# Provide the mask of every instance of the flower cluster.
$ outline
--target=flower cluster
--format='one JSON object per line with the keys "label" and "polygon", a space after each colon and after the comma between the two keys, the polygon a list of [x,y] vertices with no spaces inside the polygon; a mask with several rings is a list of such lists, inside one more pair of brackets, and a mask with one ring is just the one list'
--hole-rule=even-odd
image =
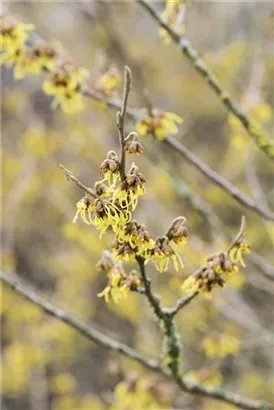
{"label": "flower cluster", "polygon": [[[145,177],[139,172],[138,168],[133,162],[123,181],[121,183],[120,167],[120,163],[116,153],[113,151],[109,151],[106,158],[101,164],[100,169],[104,175],[104,179],[95,183],[93,192],[95,196],[88,194],[77,203],[77,211],[73,221],[75,224],[79,216],[85,224],[95,226],[103,235],[110,226],[116,236],[112,246],[112,256],[114,260],[127,262],[134,261],[137,256],[141,256],[146,263],[150,261],[154,262],[157,269],[161,272],[167,271],[170,261],[172,261],[176,271],[178,271],[180,265],[183,269],[183,262],[179,254],[173,249],[172,244],[183,245],[187,242],[187,238],[188,234],[185,225],[186,219],[183,217],[176,218],[169,228],[166,234],[154,240],[148,231],[146,226],[132,219],[132,212],[136,208],[139,196],[144,194],[145,190],[144,185],[146,181]],[[108,295],[113,288],[123,288],[126,293],[126,287],[121,286],[125,278],[116,272],[109,277],[109,286],[103,295]],[[108,185],[103,182],[107,181]]]}
{"label": "flower cluster", "polygon": [[112,258],[110,254],[104,253],[101,259],[97,264],[97,268],[103,272],[107,273],[108,281],[107,285],[101,292],[96,295],[99,297],[104,297],[106,302],[109,303],[111,297],[114,302],[118,303],[122,300],[127,298],[130,291],[135,291],[140,284],[140,280],[138,275],[136,271],[133,271],[127,275],[123,269],[122,265],[116,262]]}
{"label": "flower cluster", "polygon": [[115,186],[120,179],[120,163],[117,155],[115,151],[109,151],[106,158],[102,163],[100,166],[100,170],[103,174],[104,176],[104,180],[108,182],[110,186]]}
{"label": "flower cluster", "polygon": [[139,252],[144,252],[154,247],[155,243],[144,224],[139,224],[137,221],[133,220],[126,224],[118,234],[119,235],[119,239],[128,242],[132,249],[138,248]]}
{"label": "flower cluster", "polygon": [[172,223],[168,229],[165,235],[157,238],[153,248],[147,250],[140,254],[147,260],[152,259],[155,264],[156,268],[161,272],[167,271],[170,261],[172,261],[175,269],[177,271],[179,270],[179,266],[184,267],[183,261],[178,253],[173,249],[172,244],[183,246],[187,243],[188,234],[187,229],[184,225],[186,223],[186,219],[183,217],[177,217]]}
{"label": "flower cluster", "polygon": [[182,118],[174,113],[157,110],[152,110],[152,113],[150,115],[146,115],[137,121],[136,128],[139,135],[144,137],[151,136],[155,136],[159,141],[163,140],[170,134],[177,134],[178,130],[177,124],[181,124],[183,122]]}
{"label": "flower cluster", "polygon": [[163,410],[172,407],[173,400],[175,399],[175,390],[171,385],[162,381],[157,377],[147,377],[135,371],[129,373],[126,378],[116,385],[114,402],[110,410],[144,409],[153,410]]}
{"label": "flower cluster", "polygon": [[124,150],[128,153],[130,154],[141,155],[144,153],[144,149],[142,145],[137,141],[138,135],[136,132],[132,132],[127,136],[126,141],[124,146]]}
{"label": "flower cluster", "polygon": [[212,290],[218,287],[224,287],[226,282],[224,276],[239,271],[239,264],[245,266],[242,256],[242,253],[250,253],[250,248],[241,234],[238,240],[233,243],[228,252],[223,252],[217,253],[207,258],[206,264],[201,267],[191,276],[184,281],[182,288],[185,291],[203,293],[205,297],[210,298]]}
{"label": "flower cluster", "polygon": [[243,254],[249,254],[250,252],[250,246],[246,241],[242,240],[238,241],[230,248],[229,255],[231,259],[234,263],[239,263],[244,267],[246,266],[243,259]]}
{"label": "flower cluster", "polygon": [[[172,243],[176,243],[182,245],[186,243],[187,239],[187,232],[186,228],[182,229],[182,226],[171,226],[167,235],[153,239],[144,224],[139,224],[136,220],[131,220],[125,224],[125,226],[114,229],[117,235],[112,246],[114,259],[118,260],[122,260],[126,262],[133,261],[137,256],[141,256],[147,264],[150,261],[154,262],[156,267],[159,272],[166,272],[171,260],[176,271],[179,271],[179,266],[184,267],[183,262],[180,256],[172,247]],[[178,225],[178,221],[174,223]]]}
{"label": "flower cluster", "polygon": [[218,338],[214,337],[206,337],[202,342],[202,347],[204,351],[209,358],[213,358],[218,357],[224,358],[228,356],[229,355],[234,355],[238,354],[239,350],[239,340],[234,337],[225,335],[222,335],[222,336]]}
{"label": "flower cluster", "polygon": [[118,87],[121,85],[122,77],[120,71],[113,65],[111,65],[107,71],[95,81],[93,82],[92,87],[93,89],[108,98],[114,97],[116,95]]}
{"label": "flower cluster", "polygon": [[85,81],[88,76],[88,70],[82,67],[77,67],[70,61],[62,62],[57,66],[55,70],[50,71],[48,78],[43,82],[42,88],[45,93],[54,97],[52,104],[52,108],[56,108],[60,105],[64,112],[69,114],[80,111],[84,108],[82,97],[80,93],[81,88],[85,85]]}
{"label": "flower cluster", "polygon": [[149,255],[154,262],[157,269],[161,272],[167,271],[169,264],[170,260],[172,261],[175,269],[177,272],[179,269],[179,264],[183,269],[184,265],[183,262],[179,254],[171,247],[170,242],[167,236],[164,236],[156,238],[155,245],[150,252]]}
{"label": "flower cluster", "polygon": [[145,191],[144,185],[147,181],[143,174],[139,172],[139,169],[134,162],[132,164],[126,176],[126,178],[118,187],[114,192],[113,198],[119,205],[122,209],[127,209],[131,206],[133,211],[135,210],[138,202],[138,198],[143,195],[144,195]]}
{"label": "flower cluster", "polygon": [[76,214],[73,220],[74,224],[77,220],[79,214],[85,224],[90,225],[94,225],[97,229],[101,231],[101,235],[106,232],[107,228],[110,226],[117,226],[124,225],[128,220],[131,216],[130,213],[126,214],[123,210],[119,209],[112,201],[104,197],[105,193],[105,189],[102,189],[102,197],[97,196],[96,200],[86,196],[83,198],[76,204],[77,210]]}
{"label": "flower cluster", "polygon": [[77,112],[83,109],[83,105],[82,96],[80,92],[85,83],[88,74],[87,70],[81,67],[77,67],[70,61],[64,61],[50,45],[37,43],[32,46],[26,44],[29,39],[29,32],[34,29],[33,25],[9,22],[8,18],[1,18],[1,63],[9,66],[14,65],[14,75],[15,79],[21,79],[27,75],[39,75],[42,71],[48,74],[47,79],[43,82],[42,88],[45,93],[54,97],[52,107],[55,108],[59,105],[65,113],[72,113]]}
{"label": "flower cluster", "polygon": [[[121,178],[120,171],[120,163],[117,154],[113,151],[109,151],[106,158],[99,167],[103,174],[104,179],[95,183],[94,188],[94,197],[86,196],[77,203],[77,211],[73,221],[75,223],[79,215],[86,224],[95,226],[102,234],[106,232],[107,228],[111,226],[118,237],[119,250],[117,246],[115,254],[117,257],[124,254],[120,248],[121,242],[125,240],[127,223],[131,220],[131,213],[136,208],[139,196],[143,195],[145,191],[144,184],[146,181],[145,177],[140,173],[138,168],[133,162],[125,177],[125,181],[120,182]],[[147,236],[138,226],[139,246],[143,234],[144,246]],[[121,249],[126,250],[126,255],[132,254],[126,245]],[[108,185],[103,182],[107,181]]]}
{"label": "flower cluster", "polygon": [[5,18],[1,16],[0,22],[0,26],[1,34],[0,32],[1,46],[1,63],[5,64],[10,65],[17,62],[21,54],[24,49],[25,43],[29,37],[29,32],[33,30],[34,26],[30,24],[18,23],[10,22]]}
{"label": "flower cluster", "polygon": [[39,75],[44,69],[49,70],[54,68],[56,64],[56,51],[51,47],[45,44],[37,44],[32,47],[28,47],[24,44],[29,40],[29,32],[33,30],[34,26],[30,24],[16,23],[10,22],[2,17],[0,23],[1,21],[1,63],[10,66],[14,65],[14,75],[15,79],[21,79],[28,74]]}
{"label": "flower cluster", "polygon": [[172,241],[176,244],[181,246],[186,244],[188,239],[188,232],[186,226],[185,228],[186,218],[182,217],[177,217],[172,223],[168,230],[167,235],[168,239]]}
{"label": "flower cluster", "polygon": [[116,231],[117,236],[114,241],[112,246],[113,250],[113,255],[114,259],[118,260],[122,260],[127,262],[135,260],[136,255],[140,255],[146,259],[149,260],[151,256],[151,253],[155,245],[155,243],[153,239],[150,235],[145,225],[138,223],[134,220],[128,222],[123,226],[119,227]]}
{"label": "flower cluster", "polygon": [[[177,34],[181,37],[185,31],[185,25],[184,25],[186,2],[183,0],[176,0],[178,1],[170,0],[166,0],[165,9],[161,16],[163,21]],[[170,44],[171,38],[167,31],[163,27],[159,31],[160,35],[164,40],[164,44]]]}

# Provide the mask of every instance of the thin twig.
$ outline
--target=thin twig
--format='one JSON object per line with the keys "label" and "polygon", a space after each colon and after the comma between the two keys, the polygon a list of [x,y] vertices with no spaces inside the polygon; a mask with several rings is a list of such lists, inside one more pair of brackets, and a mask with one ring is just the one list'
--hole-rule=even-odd
{"label": "thin twig", "polygon": [[[230,238],[230,235],[226,228],[226,227],[213,211],[210,206],[210,205],[200,198],[198,200],[197,195],[192,193],[188,187],[187,192],[181,181],[177,177],[174,185],[176,189],[180,194],[187,195],[193,207],[206,217],[214,227],[219,229],[226,237]],[[259,255],[252,251],[252,254],[248,255],[248,259],[254,264],[267,279],[274,281],[274,270],[273,266],[268,263]],[[75,177],[73,173],[60,164],[60,168],[64,171],[66,177],[74,182],[81,188],[92,196],[96,195],[91,188],[87,188],[80,180]],[[171,178],[175,178],[173,173],[167,171]]]}
{"label": "thin twig", "polygon": [[152,293],[151,288],[151,281],[147,276],[145,271],[145,267],[144,260],[141,256],[136,255],[136,260],[139,266],[141,276],[144,287],[144,292],[154,312],[158,319],[163,320],[164,320],[164,313],[161,307],[159,298]]}
{"label": "thin twig", "polygon": [[181,309],[189,304],[199,293],[197,292],[192,292],[192,293],[179,299],[174,307],[170,308],[165,308],[165,312],[170,316],[172,317],[176,315]]}
{"label": "thin twig", "polygon": [[[207,165],[199,158],[195,155],[176,139],[172,136],[168,136],[163,142],[185,158],[189,162],[212,182],[217,185],[225,192],[239,203],[245,207],[258,214],[264,218],[273,221],[274,219],[274,214],[269,210],[262,207],[251,198],[247,195],[241,191],[225,178],[212,169]],[[139,116],[137,111],[131,109],[127,109],[127,114],[133,121],[137,120]],[[113,103],[112,99],[107,102],[108,106],[112,108],[116,108],[117,102]],[[93,94],[86,94],[93,98]],[[94,97],[98,100],[98,96]]]}
{"label": "thin twig", "polygon": [[56,307],[35,292],[22,285],[9,273],[0,272],[0,280],[15,291],[20,294],[26,299],[43,309],[48,314],[67,324],[79,332],[90,340],[122,354],[137,361],[144,366],[151,370],[160,371],[160,368],[156,360],[152,359],[147,359],[143,357],[137,352],[135,350],[124,344],[114,340],[108,336],[90,326],[83,323],[77,319],[72,317],[69,313]]}
{"label": "thin twig", "polygon": [[79,179],[75,177],[73,173],[67,169],[61,164],[59,164],[59,166],[63,171],[67,179],[72,181],[76,183],[76,185],[82,189],[88,194],[94,198],[97,198],[97,196],[94,190],[84,185]]}
{"label": "thin twig", "polygon": [[250,188],[254,198],[258,204],[262,204],[263,207],[269,211],[271,211],[266,199],[265,195],[257,174],[255,167],[254,161],[254,157],[251,152],[250,149],[247,154],[246,159],[245,173],[247,182]]}
{"label": "thin twig", "polygon": [[[7,286],[22,296],[27,300],[39,307],[47,313],[71,327],[88,339],[109,349],[117,352],[137,362],[149,370],[159,373],[173,381],[175,379],[166,373],[165,369],[162,368],[155,359],[145,358],[138,352],[128,346],[113,339],[101,332],[89,326],[74,318],[68,313],[54,306],[35,292],[20,284],[18,280],[14,279],[11,274],[0,272],[0,280]],[[271,404],[266,402],[247,398],[220,388],[211,387],[207,387],[187,377],[183,377],[175,380],[178,385],[182,390],[191,394],[195,394],[206,397],[215,399],[238,406],[239,408],[247,410],[274,410],[274,408]]]}
{"label": "thin twig", "polygon": [[266,219],[273,221],[274,219],[274,214],[268,210],[261,207],[251,198],[237,188],[226,179],[213,170],[204,163],[195,155],[190,151],[181,143],[173,137],[169,136],[163,141],[166,145],[170,146],[183,156],[189,162],[193,165],[209,179],[217,185],[224,191],[244,206],[249,209],[255,212]]}
{"label": "thin twig", "polygon": [[145,8],[158,24],[166,30],[173,40],[178,46],[180,50],[191,62],[198,73],[204,77],[209,85],[214,91],[222,102],[228,109],[232,113],[237,117],[247,131],[248,135],[250,136],[257,146],[260,149],[272,160],[274,160],[274,144],[267,132],[261,127],[258,131],[257,126],[254,127],[253,121],[248,117],[232,99],[229,94],[219,83],[218,79],[207,66],[203,60],[199,57],[198,52],[194,49],[189,40],[184,37],[179,36],[169,25],[165,23],[151,5],[145,0],[136,0],[140,5]]}
{"label": "thin twig", "polygon": [[[261,207],[245,194],[243,193],[227,180],[209,167],[193,154],[182,144],[172,137],[168,137],[165,142],[182,155],[210,180],[217,185],[233,198],[244,206],[255,212],[256,212],[265,218],[270,220],[274,220],[274,215],[268,210]],[[82,93],[82,94],[97,101],[102,102],[111,108],[118,109],[123,105],[120,100],[113,98],[108,98],[90,88],[84,87],[78,91]],[[138,120],[142,114],[142,110],[135,110],[126,106],[125,115],[133,121]],[[151,7],[141,0],[139,0],[140,4]],[[88,192],[92,195],[89,187]],[[77,179],[73,179],[76,183]],[[174,33],[174,35],[178,35]]]}
{"label": "thin twig", "polygon": [[[100,93],[90,88],[81,88],[81,93],[85,96],[91,98],[96,101],[106,104],[109,108],[121,110],[121,105],[122,104],[120,99],[112,98],[108,98],[103,95]],[[139,110],[135,110],[131,108],[127,107],[126,112],[126,116],[133,121],[135,121],[138,116]]]}
{"label": "thin twig", "polygon": [[233,240],[227,252],[229,253],[234,246],[237,245],[238,242],[244,238],[246,227],[246,220],[245,216],[242,216],[241,220],[241,224],[240,229],[238,233],[234,239]]}
{"label": "thin twig", "polygon": [[169,314],[167,309],[161,306],[160,299],[155,295],[153,293],[151,289],[151,282],[146,273],[144,259],[140,256],[136,255],[136,260],[139,266],[142,279],[144,286],[144,293],[147,298],[152,309],[160,323],[160,325],[163,330],[163,343],[162,352],[163,362],[166,363],[167,368],[169,369],[175,380],[181,379],[181,370],[182,348],[182,344],[181,339],[172,315]]}
{"label": "thin twig", "polygon": [[122,102],[121,106],[121,110],[117,112],[116,121],[117,119],[117,127],[119,135],[121,151],[120,166],[121,181],[125,180],[126,176],[125,171],[125,148],[124,150],[125,142],[125,137],[124,126],[125,118],[127,110],[127,105],[128,97],[131,87],[131,83],[132,79],[131,74],[129,67],[125,66],[124,71],[124,89]]}

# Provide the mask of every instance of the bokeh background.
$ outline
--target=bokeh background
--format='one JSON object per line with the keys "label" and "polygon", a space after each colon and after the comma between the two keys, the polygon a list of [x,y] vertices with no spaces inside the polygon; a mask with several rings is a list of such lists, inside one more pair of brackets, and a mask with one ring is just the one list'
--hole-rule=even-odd
{"label": "bokeh background", "polygon": [[[50,108],[51,98],[41,91],[41,77],[27,77],[21,81],[14,81],[12,70],[2,67],[2,180],[3,196],[2,219],[3,269],[16,271],[21,280],[47,297],[50,301],[73,315],[150,356],[157,356],[161,347],[161,335],[148,305],[142,295],[135,294],[116,305],[97,298],[96,294],[106,286],[106,275],[96,270],[95,265],[104,249],[110,249],[113,234],[107,233],[100,241],[96,230],[81,223],[72,224],[76,203],[83,195],[80,189],[66,180],[58,165],[62,164],[72,171],[89,187],[102,178],[98,167],[110,149],[119,150],[114,111],[86,97],[84,111],[70,116]],[[177,114],[185,119],[176,137],[207,164],[261,204],[273,205],[273,168],[270,162],[255,146],[242,128],[237,126],[214,93],[181,54],[174,44],[164,44],[156,24],[141,6],[128,2],[22,2],[5,2],[5,11],[20,21],[34,24],[40,36],[89,70],[91,83],[113,64],[122,72],[125,63],[132,69],[133,85],[129,103],[134,108],[145,108],[148,89],[151,105]],[[94,410],[115,408],[115,387],[133,370],[139,371],[142,378],[154,378],[135,364],[89,342],[65,325],[46,315],[11,291],[2,287],[2,404],[4,410]],[[210,385],[221,385],[250,397],[273,401],[273,284],[249,261],[247,267],[233,276],[225,290],[215,291],[212,300],[198,297],[178,315],[177,321],[184,346],[183,371]],[[236,235],[243,213],[247,219],[247,238],[253,250],[269,264],[273,262],[272,230],[271,224],[238,204],[162,143],[147,138],[145,155],[136,159],[141,171],[148,179],[146,195],[140,199],[135,218],[146,224],[153,235],[161,235],[176,216],[183,215],[188,219],[189,241],[182,253],[186,268],[177,273],[171,269],[162,275],[148,264],[148,272],[164,304],[171,307],[182,294],[179,286],[201,264],[206,256],[227,246],[227,234]],[[261,122],[273,134],[273,7],[270,2],[236,2],[198,2],[188,5],[185,19],[186,35],[219,77],[221,82],[246,112]],[[169,386],[163,385],[156,398],[154,409],[231,409],[235,407],[214,401],[180,394]],[[220,356],[221,340],[233,346],[232,353]],[[128,121],[126,127],[129,132],[135,130],[135,124]],[[164,3],[159,2],[154,4],[160,12],[164,7]]]}

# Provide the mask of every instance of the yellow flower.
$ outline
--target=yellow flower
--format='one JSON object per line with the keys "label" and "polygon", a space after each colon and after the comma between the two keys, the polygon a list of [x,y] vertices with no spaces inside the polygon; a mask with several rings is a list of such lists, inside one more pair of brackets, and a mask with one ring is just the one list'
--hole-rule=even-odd
{"label": "yellow flower", "polygon": [[[185,9],[185,1],[178,1],[167,0],[164,12],[162,14],[162,18],[164,22],[180,36],[184,35],[185,29],[184,21]],[[165,29],[161,28],[159,31],[160,36],[164,38],[164,43],[169,44],[171,40],[171,37]]]}
{"label": "yellow flower", "polygon": [[[83,197],[76,205],[77,209],[77,211],[74,218],[73,219],[73,223],[76,223],[77,220],[79,215],[80,215],[84,223],[85,223],[88,225],[92,224],[91,216],[91,212],[93,212],[95,208],[93,200],[87,197]],[[87,212],[88,218],[87,220],[86,214]]]}
{"label": "yellow flower", "polygon": [[140,173],[138,167],[133,163],[128,173],[126,178],[116,189],[113,194],[113,200],[118,202],[119,206],[123,209],[127,209],[127,211],[131,205],[133,211],[135,210],[138,202],[138,198],[145,193],[144,183],[146,182],[146,178]]}
{"label": "yellow flower", "polygon": [[67,114],[71,114],[82,111],[84,107],[83,98],[81,94],[74,91],[68,91],[64,94],[60,94],[55,97],[51,105],[52,108],[55,109],[59,106],[61,107],[63,111]]}
{"label": "yellow flower", "polygon": [[96,295],[99,297],[104,297],[107,304],[110,300],[110,295],[115,303],[119,303],[120,300],[127,298],[129,293],[130,289],[126,282],[127,277],[124,272],[120,269],[115,268],[109,272],[108,275],[109,281],[107,286],[101,292]]}
{"label": "yellow flower", "polygon": [[111,188],[104,184],[103,181],[99,181],[94,184],[94,190],[97,196],[99,196],[101,198],[106,198],[111,196],[112,192]]}
{"label": "yellow flower", "polygon": [[126,375],[125,379],[116,385],[114,392],[115,393],[114,402],[109,410],[126,410],[130,409],[155,410],[165,410],[172,407],[172,403],[175,397],[173,389],[168,384],[163,382],[156,377],[147,377],[140,373],[133,371]]}
{"label": "yellow flower", "polygon": [[252,110],[251,115],[255,120],[265,122],[270,121],[270,120],[272,117],[272,109],[270,105],[264,102],[262,102],[259,104]]}
{"label": "yellow flower", "polygon": [[144,153],[144,149],[143,147],[138,141],[134,140],[131,141],[127,140],[124,146],[124,150],[129,154],[135,154],[138,156],[143,154]]}
{"label": "yellow flower", "polygon": [[37,45],[33,49],[27,50],[19,55],[16,60],[16,63],[14,71],[14,75],[15,79],[22,79],[25,75],[30,74],[35,75],[39,75],[43,69],[51,70],[55,67],[55,63],[54,59],[56,55],[55,51],[49,46]]}
{"label": "yellow flower", "polygon": [[245,242],[241,242],[239,243],[234,245],[231,250],[230,249],[229,255],[231,259],[234,263],[239,263],[244,267],[246,266],[244,262],[242,254],[249,254],[250,252],[250,246]]}
{"label": "yellow flower", "polygon": [[17,50],[23,48],[25,43],[29,37],[29,31],[31,31],[35,28],[32,24],[16,23],[10,23],[6,19],[2,17],[0,21],[1,24],[0,31],[1,52],[7,53],[8,55],[12,55],[16,54]]}
{"label": "yellow flower", "polygon": [[115,66],[111,66],[108,71],[101,76],[98,80],[94,82],[93,87],[94,89],[109,98],[113,96],[117,88],[121,85],[122,79],[121,73],[120,72]]}
{"label": "yellow flower", "polygon": [[179,254],[172,249],[168,242],[169,242],[168,238],[164,236],[156,239],[155,245],[150,252],[146,252],[144,256],[141,251],[140,254],[145,258],[149,258],[149,255],[154,262],[156,267],[159,272],[164,272],[168,270],[169,263],[172,259],[175,270],[178,271],[179,269],[179,265],[184,268],[183,262]]}
{"label": "yellow flower", "polygon": [[213,337],[206,337],[202,342],[202,347],[204,351],[209,358],[213,358],[218,357],[224,358],[228,356],[229,355],[234,355],[238,354],[239,350],[239,340],[231,336],[223,335],[219,338]]}
{"label": "yellow flower", "polygon": [[225,285],[225,281],[221,275],[214,270],[211,266],[205,265],[200,268],[196,273],[189,277],[185,280],[182,286],[182,290],[186,292],[196,292],[203,293],[204,297],[211,299],[211,293],[214,289],[218,287],[222,287]]}
{"label": "yellow flower", "polygon": [[110,187],[115,187],[117,183],[120,179],[120,163],[117,155],[115,151],[109,151],[107,154],[107,158],[104,160],[100,166],[100,169],[104,176],[104,180],[107,181]]}
{"label": "yellow flower", "polygon": [[48,79],[44,81],[42,87],[45,94],[51,95],[55,96],[51,107],[56,108],[59,104],[64,112],[69,114],[81,111],[84,108],[82,95],[79,92],[81,88],[85,83],[85,79],[88,75],[88,71],[81,67],[75,67],[70,64],[65,64],[49,74]]}
{"label": "yellow flower", "polygon": [[126,262],[134,261],[135,259],[135,253],[130,244],[126,242],[122,242],[120,243],[117,238],[114,241],[112,246],[113,250],[113,259],[118,260],[122,260]]}
{"label": "yellow flower", "polygon": [[182,246],[186,244],[188,240],[188,232],[186,227],[184,226],[186,222],[186,218],[185,218],[181,216],[177,218],[173,221],[171,226],[168,231],[167,235],[170,240],[171,240],[176,244]]}
{"label": "yellow flower", "polygon": [[241,242],[234,244],[232,248],[229,252],[223,252],[217,253],[207,258],[206,264],[202,266],[191,276],[185,280],[182,286],[182,289],[187,292],[197,292],[202,293],[206,297],[211,298],[211,291],[218,287],[224,287],[226,282],[222,275],[229,275],[238,272],[239,270],[237,263],[244,263],[242,257],[241,252],[249,253],[249,247],[246,243],[241,241]]}
{"label": "yellow flower", "polygon": [[181,288],[184,291],[188,293],[191,292],[196,292],[198,290],[199,286],[199,281],[193,276],[191,276],[185,279]]}
{"label": "yellow flower", "polygon": [[106,199],[97,198],[94,203],[95,208],[93,216],[91,222],[97,229],[101,231],[101,236],[106,231],[109,226],[113,226],[115,228],[124,225],[130,220],[131,216],[130,212],[125,212],[117,207],[114,203]]}
{"label": "yellow flower", "polygon": [[134,220],[127,223],[122,229],[117,231],[118,239],[128,242],[132,249],[138,248],[138,252],[142,253],[152,249],[154,247],[155,243],[151,236],[149,234],[145,225],[139,224]]}
{"label": "yellow flower", "polygon": [[136,127],[138,134],[145,137],[150,135],[155,136],[159,140],[163,140],[170,134],[177,134],[178,130],[177,124],[181,124],[183,122],[182,118],[177,115],[173,113],[160,111],[155,109],[150,116],[145,116],[137,122]]}

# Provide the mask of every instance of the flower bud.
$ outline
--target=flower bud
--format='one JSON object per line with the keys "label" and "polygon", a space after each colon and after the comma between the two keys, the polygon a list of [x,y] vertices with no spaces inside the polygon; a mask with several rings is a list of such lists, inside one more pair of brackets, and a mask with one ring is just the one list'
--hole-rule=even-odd
{"label": "flower bud", "polygon": [[128,141],[125,143],[124,150],[130,154],[142,155],[144,153],[144,149],[142,145],[137,141]]}

